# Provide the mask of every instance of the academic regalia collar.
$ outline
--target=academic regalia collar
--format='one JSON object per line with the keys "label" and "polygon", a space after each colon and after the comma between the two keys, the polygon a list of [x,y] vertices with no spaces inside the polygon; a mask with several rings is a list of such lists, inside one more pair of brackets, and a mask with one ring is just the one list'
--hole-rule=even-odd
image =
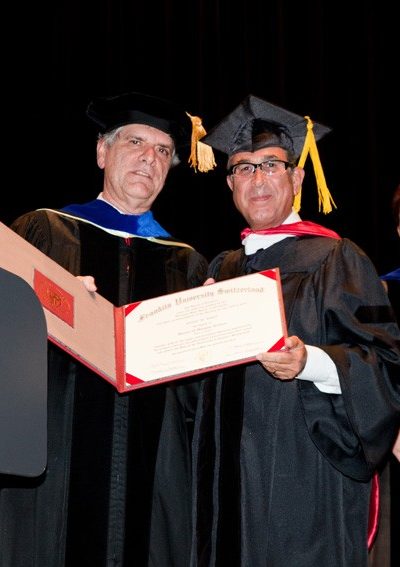
{"label": "academic regalia collar", "polygon": [[340,239],[340,236],[335,232],[311,221],[302,221],[298,213],[292,212],[287,218],[282,225],[269,229],[254,231],[249,228],[245,228],[241,233],[242,243],[245,248],[246,255],[254,254],[258,249],[264,249],[288,237],[307,235],[322,236]]}
{"label": "academic regalia collar", "polygon": [[137,236],[142,237],[166,238],[172,236],[154,219],[152,211],[148,211],[140,215],[128,214],[123,213],[102,198],[98,198],[94,200],[83,204],[73,204],[63,207],[59,212],[80,220],[94,225],[114,235],[125,237]]}

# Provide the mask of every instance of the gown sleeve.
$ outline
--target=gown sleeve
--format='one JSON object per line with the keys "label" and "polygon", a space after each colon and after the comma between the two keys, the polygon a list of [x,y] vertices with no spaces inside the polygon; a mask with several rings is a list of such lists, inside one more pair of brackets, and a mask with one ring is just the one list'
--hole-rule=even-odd
{"label": "gown sleeve", "polygon": [[331,357],[337,367],[342,395],[323,394],[311,383],[298,380],[306,423],[311,437],[320,450],[333,465],[345,474],[362,481],[369,480],[390,451],[400,424],[400,332],[388,299],[374,267],[369,258],[351,241],[344,239],[332,251],[330,257],[318,271],[318,275],[314,277],[314,289],[322,331],[320,347]]}

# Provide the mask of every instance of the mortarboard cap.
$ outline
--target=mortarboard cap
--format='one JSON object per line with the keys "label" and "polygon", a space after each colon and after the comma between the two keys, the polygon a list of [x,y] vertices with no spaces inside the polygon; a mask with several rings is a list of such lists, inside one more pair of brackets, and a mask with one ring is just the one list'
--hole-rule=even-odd
{"label": "mortarboard cap", "polygon": [[[137,92],[130,92],[114,96],[98,98],[89,103],[86,114],[97,126],[100,132],[105,133],[119,127],[129,124],[146,124],[169,134],[174,141],[176,150],[179,156],[192,148],[192,154],[189,160],[194,168],[198,167],[200,171],[208,171],[207,166],[202,164],[197,152],[193,151],[194,137],[197,133],[196,143],[206,132],[202,126],[200,118],[191,116],[183,110],[180,106],[165,99]],[[193,125],[196,118],[197,128]],[[208,155],[211,149],[207,145]]]}
{"label": "mortarboard cap", "polygon": [[[289,152],[290,158],[299,158],[298,166],[302,168],[309,152],[312,159],[318,187],[320,205],[325,213],[330,212],[334,204],[326,184],[319,158],[316,142],[332,130],[328,127],[314,122],[307,116],[303,117],[255,96],[250,94],[229,114],[224,118],[202,138],[202,142],[228,155],[229,157],[239,152],[253,152],[266,147],[280,147]],[[301,191],[295,198],[294,208],[298,211],[300,207]]]}
{"label": "mortarboard cap", "polygon": [[[293,153],[296,158],[300,156],[307,133],[307,119],[301,116],[249,94],[234,110],[209,131],[202,141],[230,156],[241,151],[252,151],[264,147],[281,147]],[[314,122],[313,127],[314,135],[317,141],[332,129]],[[258,139],[262,133],[267,133],[271,136],[263,141]]]}

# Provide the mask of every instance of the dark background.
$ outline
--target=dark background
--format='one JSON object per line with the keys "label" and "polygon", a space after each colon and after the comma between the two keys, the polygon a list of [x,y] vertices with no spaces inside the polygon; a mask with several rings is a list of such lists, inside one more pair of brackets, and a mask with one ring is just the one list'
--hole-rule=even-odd
{"label": "dark background", "polygon": [[[356,241],[370,256],[381,274],[399,265],[399,242],[390,208],[392,194],[399,181],[399,23],[387,2],[292,1],[170,0],[147,1],[123,0],[59,0],[47,4],[15,5],[3,20],[3,32],[12,37],[3,48],[3,124],[10,125],[3,132],[3,161],[3,195],[0,219],[7,224],[23,212],[42,207],[57,208],[73,202],[93,200],[102,187],[95,154],[96,135],[85,116],[86,105],[93,97],[134,90],[173,99],[192,114],[200,115],[207,130],[251,93],[333,128],[318,146],[327,182],[338,208],[328,215],[318,213],[317,193],[311,166],[307,159],[301,214],[304,219],[317,221]],[[225,158],[217,154],[220,169],[204,175],[184,166],[174,170],[154,207],[156,218],[174,235],[192,244],[211,259],[219,250],[240,245],[239,234],[245,223],[234,209],[224,175]]]}

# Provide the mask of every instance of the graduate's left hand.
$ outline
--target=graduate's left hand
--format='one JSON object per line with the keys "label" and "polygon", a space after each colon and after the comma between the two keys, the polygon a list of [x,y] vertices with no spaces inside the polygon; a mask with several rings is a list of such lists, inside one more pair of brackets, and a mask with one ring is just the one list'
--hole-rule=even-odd
{"label": "graduate's left hand", "polygon": [[291,336],[285,339],[285,347],[279,351],[261,353],[256,356],[257,360],[262,364],[266,371],[276,378],[282,380],[290,380],[295,378],[304,368],[307,358],[307,351],[303,342],[298,336]]}

